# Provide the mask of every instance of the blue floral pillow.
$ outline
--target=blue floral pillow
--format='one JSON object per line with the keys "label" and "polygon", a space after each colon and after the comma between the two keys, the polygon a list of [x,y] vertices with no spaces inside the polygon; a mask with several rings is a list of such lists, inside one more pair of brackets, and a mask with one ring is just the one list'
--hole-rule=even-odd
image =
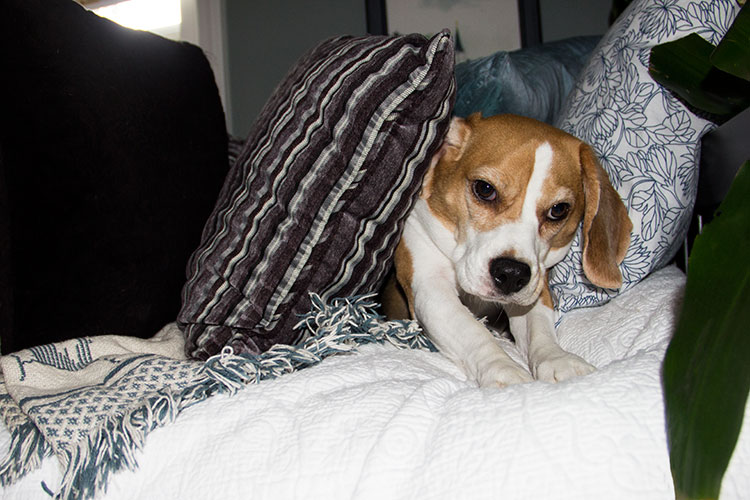
{"label": "blue floral pillow", "polygon": [[558,127],[591,144],[597,153],[614,186],[625,201],[634,226],[629,250],[621,267],[624,283],[618,291],[596,288],[585,277],[582,270],[580,231],[568,256],[551,270],[550,283],[556,296],[560,314],[578,307],[598,305],[637,283],[651,272],[667,264],[674,257],[686,234],[697,190],[699,147],[700,138],[713,127],[712,123],[698,117],[648,75],[649,50],[655,45],[696,33],[715,44],[723,37],[740,8],[735,0],[635,0],[610,29],[594,51],[567,100],[556,123]]}

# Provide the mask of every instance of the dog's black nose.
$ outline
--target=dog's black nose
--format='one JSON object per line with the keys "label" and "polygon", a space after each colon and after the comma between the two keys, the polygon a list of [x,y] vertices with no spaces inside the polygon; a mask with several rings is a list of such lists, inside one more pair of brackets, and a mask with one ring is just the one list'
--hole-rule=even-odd
{"label": "dog's black nose", "polygon": [[508,258],[496,258],[490,262],[490,274],[494,280],[496,288],[506,295],[518,292],[526,286],[530,281],[531,269],[527,264]]}

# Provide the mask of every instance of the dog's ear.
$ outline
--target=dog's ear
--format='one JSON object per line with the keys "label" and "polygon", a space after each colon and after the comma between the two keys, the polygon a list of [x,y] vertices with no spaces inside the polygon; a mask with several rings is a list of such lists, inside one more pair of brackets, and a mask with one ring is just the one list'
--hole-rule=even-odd
{"label": "dog's ear", "polygon": [[453,161],[458,160],[463,154],[466,145],[471,135],[471,123],[481,118],[481,113],[475,113],[466,119],[458,117],[452,118],[450,125],[442,146],[440,150],[443,155],[451,155]]}
{"label": "dog's ear", "polygon": [[628,249],[632,225],[625,206],[616,190],[612,187],[607,174],[600,165],[593,150],[589,145],[582,143],[579,149],[580,159],[582,167],[585,202],[583,225],[583,269],[587,278],[596,286],[614,289],[622,286],[622,277],[619,267]]}
{"label": "dog's ear", "polygon": [[462,156],[471,133],[470,121],[481,119],[481,113],[475,113],[466,119],[458,117],[453,117],[450,123],[448,130],[441,146],[437,152],[433,155],[429,168],[423,181],[422,192],[422,196],[426,198],[429,197],[431,184],[435,166],[444,158],[449,161],[454,162],[458,161]]}

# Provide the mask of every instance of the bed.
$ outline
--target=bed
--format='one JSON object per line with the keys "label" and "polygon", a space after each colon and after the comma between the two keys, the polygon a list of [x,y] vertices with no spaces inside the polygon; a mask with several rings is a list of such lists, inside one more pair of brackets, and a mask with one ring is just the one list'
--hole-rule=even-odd
{"label": "bed", "polygon": [[[643,56],[653,44],[694,30],[709,38],[719,37],[739,7],[730,0],[707,3],[681,0],[663,10],[648,0],[636,0],[603,39],[579,39],[532,52],[502,53],[454,68],[451,36],[339,37],[322,42],[296,64],[272,95],[248,138],[229,142],[230,169],[189,262],[180,312],[147,333],[112,322],[92,335],[71,335],[6,353],[2,358],[0,449],[10,450],[0,465],[1,498],[484,498],[675,499],[669,462],[661,369],[679,314],[687,276],[672,263],[686,233],[696,193],[699,140],[713,126],[688,111],[647,78]],[[619,290],[596,290],[581,277],[579,242],[550,275],[558,313],[558,338],[562,347],[594,364],[595,373],[556,384],[536,382],[493,390],[480,388],[437,351],[415,321],[388,321],[379,314],[377,289],[387,272],[402,223],[452,114],[481,110],[493,114],[499,101],[509,110],[553,123],[593,144],[628,208],[636,229],[623,266],[624,286]],[[750,430],[744,425],[722,483],[721,499],[742,499],[750,489]],[[678,24],[653,23],[654,16],[675,14]],[[513,343],[499,334],[497,340],[520,362]],[[499,87],[522,92],[487,96]]]}
{"label": "bed", "polygon": [[[353,351],[330,356],[306,369],[204,399],[157,426],[135,452],[138,468],[113,473],[106,483],[106,498],[486,498],[504,496],[515,498],[617,498],[674,499],[668,457],[660,376],[661,362],[675,322],[685,282],[684,273],[669,266],[646,279],[640,286],[597,308],[576,311],[566,315],[559,328],[559,340],[565,348],[588,359],[598,368],[594,374],[559,384],[531,383],[500,390],[479,389],[438,353],[425,348],[405,348],[403,341],[377,342],[354,348],[360,341],[349,341]],[[48,498],[48,491],[57,491],[62,475],[58,458],[49,456],[20,482],[3,488],[3,499]],[[722,485],[722,499],[742,499],[750,486],[750,436],[745,425]],[[335,305],[313,312],[322,337],[339,323],[355,322]],[[5,448],[11,437],[3,429],[0,442]]]}

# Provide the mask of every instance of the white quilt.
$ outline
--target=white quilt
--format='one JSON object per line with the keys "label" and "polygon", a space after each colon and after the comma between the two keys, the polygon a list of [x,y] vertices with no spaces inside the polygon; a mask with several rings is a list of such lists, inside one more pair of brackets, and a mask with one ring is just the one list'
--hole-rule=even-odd
{"label": "white quilt", "polygon": [[[669,469],[659,372],[684,285],[684,276],[676,269],[666,268],[603,307],[574,311],[565,317],[559,329],[560,344],[598,367],[594,374],[555,385],[538,382],[496,390],[475,388],[441,354],[376,345],[362,347],[359,353],[328,358],[320,365],[246,388],[233,396],[219,395],[183,411],[175,422],[152,431],[138,459],[140,468],[111,476],[106,499],[154,498],[207,499],[221,498],[288,499],[508,498],[513,499],[674,499]],[[56,461],[48,457],[41,468],[1,491],[4,499],[48,498],[58,485],[61,475]],[[746,424],[723,484],[722,500],[746,498],[750,488],[750,438]],[[0,448],[7,448],[9,437],[0,430]]]}

